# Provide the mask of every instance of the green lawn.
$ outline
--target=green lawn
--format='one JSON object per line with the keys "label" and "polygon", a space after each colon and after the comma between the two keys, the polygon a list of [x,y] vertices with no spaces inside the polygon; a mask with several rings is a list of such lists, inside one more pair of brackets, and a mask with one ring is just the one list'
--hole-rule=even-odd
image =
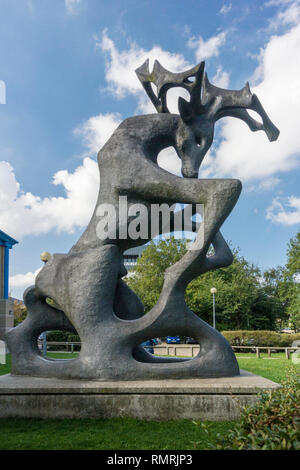
{"label": "green lawn", "polygon": [[213,429],[206,434],[202,427],[187,420],[160,422],[149,422],[127,418],[103,419],[58,420],[52,419],[19,419],[6,419],[0,420],[0,426],[2,438],[0,442],[0,449],[19,450],[52,449],[50,450],[66,449],[70,450],[81,449],[106,450],[142,450],[146,449],[153,450],[170,449],[174,450],[195,449],[209,449],[209,444],[215,442],[215,433],[226,434],[233,423],[228,422],[214,423]]}
{"label": "green lawn", "polygon": [[[209,449],[211,444],[215,444],[216,434],[226,435],[233,426],[233,422],[215,422],[206,427],[188,420],[161,422],[149,422],[126,418],[106,419],[59,420],[53,419],[16,419],[0,419],[0,430],[2,437],[0,441],[0,450],[33,449],[66,449],[71,450],[75,449],[132,450],[141,450],[145,449],[154,450],[176,450]],[[280,383],[284,379],[286,368],[292,362],[286,360],[283,354],[277,354],[270,358],[264,356],[258,360],[254,354],[237,354],[240,367]],[[55,354],[49,352],[49,356],[57,358],[70,358],[76,356],[69,353]],[[6,365],[0,365],[0,375],[10,372],[10,358]]]}
{"label": "green lawn", "polygon": [[[275,382],[280,383],[285,379],[286,374],[287,366],[293,365],[291,360],[286,360],[284,353],[278,353],[269,358],[268,359],[267,355],[263,355],[259,359],[255,357],[255,354],[237,354],[238,361],[240,368],[261,376],[262,376]],[[300,373],[300,366],[296,367]]]}

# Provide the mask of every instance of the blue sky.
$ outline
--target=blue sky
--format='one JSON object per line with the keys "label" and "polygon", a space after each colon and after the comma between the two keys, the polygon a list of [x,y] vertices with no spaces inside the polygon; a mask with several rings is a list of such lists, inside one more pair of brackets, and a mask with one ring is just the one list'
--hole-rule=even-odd
{"label": "blue sky", "polygon": [[[151,64],[156,57],[169,71],[182,71],[204,59],[211,83],[227,88],[239,89],[248,81],[281,133],[277,142],[270,143],[263,133],[251,133],[243,122],[229,118],[219,121],[214,145],[201,167],[199,177],[239,177],[243,183],[243,192],[233,212],[223,226],[222,233],[249,260],[265,268],[285,263],[286,242],[299,231],[300,215],[299,163],[300,149],[300,133],[298,129],[300,106],[300,0],[245,1],[184,0],[125,0],[0,0],[0,79],[6,86],[6,97],[0,89],[0,228],[20,241],[11,254],[11,295],[21,298],[24,288],[33,283],[35,274],[41,265],[39,256],[42,251],[65,252],[75,243],[88,222],[94,206],[99,180],[95,158],[98,151],[122,119],[135,114],[155,112],[133,72],[149,56]],[[180,171],[179,160],[169,148],[160,158],[160,165],[176,174]],[[176,113],[178,92],[169,92],[170,108]]]}

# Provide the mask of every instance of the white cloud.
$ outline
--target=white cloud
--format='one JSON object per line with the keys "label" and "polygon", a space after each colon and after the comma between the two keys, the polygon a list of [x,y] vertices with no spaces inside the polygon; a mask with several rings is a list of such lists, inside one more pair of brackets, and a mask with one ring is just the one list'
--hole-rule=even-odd
{"label": "white cloud", "polygon": [[214,56],[218,56],[220,48],[225,44],[226,40],[226,36],[227,32],[222,31],[218,35],[210,37],[206,42],[200,35],[198,38],[192,37],[189,39],[187,44],[189,48],[195,49],[195,55],[197,62],[207,59]]}
{"label": "white cloud", "polygon": [[[135,69],[139,67],[149,58],[149,68],[151,73],[155,58],[167,69],[173,72],[180,72],[194,66],[187,62],[181,54],[174,54],[163,50],[158,46],[154,46],[152,49],[144,50],[134,43],[131,43],[128,49],[121,51],[118,50],[114,42],[108,35],[107,30],[104,30],[101,39],[96,38],[97,45],[105,55],[106,68],[105,77],[108,84],[107,88],[112,95],[119,99],[121,99],[129,95],[134,95],[138,100],[138,111],[144,114],[156,113],[156,110],[145,92],[135,73]],[[187,100],[189,96],[187,91],[181,88],[169,89],[167,98],[169,111],[173,113],[178,113],[178,97],[183,95]]]}
{"label": "white cloud", "polygon": [[[41,198],[29,192],[24,194],[16,178],[13,169],[7,162],[0,162],[0,227],[19,239],[27,235],[35,235],[48,232],[53,229],[69,233],[78,228],[82,228],[88,223],[93,211],[97,196],[99,184],[99,175],[97,163],[91,157],[97,153],[112,134],[121,121],[121,115],[116,113],[94,115],[85,122],[74,129],[74,134],[82,138],[85,149],[83,163],[72,174],[65,170],[61,170],[54,175],[52,183],[56,185],[62,185],[66,193],[65,197],[57,197]],[[153,63],[155,58],[159,59],[165,67],[175,72],[192,66],[180,55],[168,53],[157,46],[148,51],[139,48],[135,45],[131,45],[129,50],[119,52],[105,32],[99,45],[107,54],[106,69],[106,79],[113,94],[118,97],[133,94],[139,98],[140,111],[155,112],[133,70],[140,65],[149,57]],[[160,160],[162,167],[168,162],[169,171],[178,173],[180,169],[178,163],[178,158],[170,158],[170,148],[160,154]],[[186,91],[170,90],[168,98],[171,111],[177,112],[177,104],[178,94],[186,96]]]}
{"label": "white cloud", "polygon": [[108,85],[108,89],[116,98],[123,98],[128,95],[134,95],[138,98],[139,104],[139,110],[145,113],[151,113],[156,112],[154,107],[145,93],[135,73],[135,69],[141,66],[148,57],[150,61],[150,72],[152,69],[154,60],[157,59],[167,69],[173,72],[179,72],[192,67],[181,54],[171,53],[160,48],[160,46],[155,46],[148,50],[144,50],[134,43],[130,44],[129,49],[121,51],[118,50],[113,40],[108,37],[107,30],[104,30],[101,39],[96,38],[97,45],[105,54],[106,65],[105,76]]}
{"label": "white cloud", "polygon": [[230,4],[224,4],[219,11],[219,15],[220,14],[226,15],[230,10],[231,12],[232,7],[232,3],[228,3]]}
{"label": "white cloud", "polygon": [[65,0],[65,7],[68,14],[73,15],[77,14],[78,12],[78,7],[81,2],[81,0]]}
{"label": "white cloud", "polygon": [[289,226],[291,225],[295,225],[300,223],[300,197],[291,196],[285,201],[278,198],[274,198],[271,205],[266,212],[266,218],[270,220],[275,223]]}
{"label": "white cloud", "polygon": [[205,163],[206,175],[239,177],[244,180],[268,178],[277,173],[289,171],[299,166],[300,144],[299,122],[300,108],[300,24],[281,36],[273,36],[259,56],[260,81],[252,90],[258,97],[271,119],[281,132],[278,141],[270,143],[263,132],[252,133],[245,124],[237,119],[225,118],[221,133],[222,140],[215,153],[215,157]]}
{"label": "white cloud", "polygon": [[81,137],[85,146],[87,150],[86,155],[95,156],[105,143],[111,136],[120,123],[122,119],[120,113],[108,113],[106,114],[100,114],[96,116],[91,117],[80,126],[74,129],[74,134]]}
{"label": "white cloud", "polygon": [[256,181],[255,184],[251,184],[251,185],[245,188],[248,192],[252,192],[259,193],[268,191],[272,191],[276,185],[277,186],[280,182],[280,179],[276,177],[270,177],[264,179],[260,181]]}
{"label": "white cloud", "polygon": [[[181,72],[192,67],[181,54],[176,54],[163,50],[159,46],[155,46],[151,49],[145,50],[132,42],[127,50],[118,50],[114,42],[108,35],[107,30],[104,30],[101,39],[96,39],[98,47],[105,53],[106,68],[105,77],[108,84],[108,90],[116,97],[120,99],[132,94],[138,98],[138,110],[144,114],[156,112],[153,105],[143,89],[135,73],[135,69],[142,65],[148,57],[150,61],[150,73],[155,59],[159,60],[162,65],[168,70],[175,72]],[[181,88],[173,88],[168,91],[167,101],[169,110],[174,113],[178,113],[178,97],[182,96],[189,100],[188,92]],[[226,88],[229,83],[229,74],[219,66],[212,82],[217,86]],[[216,55],[216,49],[225,38],[226,33],[220,33],[219,35],[208,40],[205,47],[210,48]],[[194,41],[194,39],[190,39],[189,42]]]}
{"label": "white cloud", "polygon": [[24,289],[34,284],[35,282],[35,278],[42,268],[43,267],[39,267],[35,272],[28,272],[24,274],[17,274],[13,276],[10,276],[9,282],[10,288],[24,288]]}
{"label": "white cloud", "polygon": [[272,6],[285,5],[293,2],[296,0],[270,0],[264,3],[265,8],[266,7]]}
{"label": "white cloud", "polygon": [[51,197],[41,198],[29,192],[25,193],[21,190],[20,184],[16,179],[13,169],[10,164],[4,161],[0,162],[0,228],[19,239],[27,235],[37,235],[54,229],[60,232],[72,233],[77,228],[81,228],[86,226],[92,214],[97,199],[99,184],[99,172],[97,162],[91,158],[95,156],[112,134],[121,121],[121,116],[117,113],[111,113],[92,117],[74,130],[74,134],[82,138],[85,149],[83,163],[71,173],[66,170],[61,170],[54,174],[52,183],[57,186],[62,185],[65,192],[65,197]]}
{"label": "white cloud", "polygon": [[[154,46],[152,49],[144,50],[134,43],[130,44],[128,49],[122,50],[118,50],[114,42],[109,36],[107,30],[104,30],[100,39],[96,38],[96,45],[105,55],[106,70],[105,71],[105,77],[108,84],[108,89],[116,98],[121,99],[129,95],[133,95],[137,97],[138,101],[138,110],[144,114],[156,112],[153,105],[143,89],[135,73],[135,69],[142,65],[148,57],[150,64],[150,73],[155,59],[159,60],[162,65],[168,70],[175,72],[181,72],[192,67],[194,65],[187,62],[183,55],[171,53],[162,49],[158,46]],[[169,90],[167,98],[169,110],[174,113],[178,113],[178,97],[182,96],[189,100],[188,92],[181,88],[174,88]],[[219,35],[209,39],[204,47],[216,56],[217,50],[225,40],[226,33],[222,31]],[[212,80],[215,85],[226,88],[229,83],[229,74],[219,66]],[[198,43],[196,39],[190,38],[188,43],[193,44],[195,40]]]}
{"label": "white cloud", "polygon": [[[119,51],[114,42],[108,35],[107,30],[104,30],[101,39],[96,38],[97,45],[105,55],[106,66],[105,77],[108,84],[107,88],[113,96],[121,99],[129,95],[133,95],[137,97],[138,101],[138,111],[145,114],[157,112],[144,90],[135,73],[135,69],[139,67],[149,58],[149,68],[151,73],[153,65],[155,59],[159,61],[165,68],[173,72],[181,72],[192,67],[181,54],[176,54],[162,50],[159,46],[155,46],[151,49],[145,50],[132,42],[127,50]],[[178,113],[178,96],[188,97],[188,93],[184,89],[176,88],[168,91],[168,107],[171,112]]]}
{"label": "white cloud", "polygon": [[223,70],[222,65],[218,66],[216,74],[214,75],[212,79],[212,83],[216,86],[222,88],[228,88],[229,84],[229,73]]}
{"label": "white cloud", "polygon": [[268,29],[272,31],[272,30],[276,30],[282,27],[288,26],[295,25],[299,24],[300,16],[300,0],[270,0],[263,5],[266,7],[275,6],[279,8],[275,16],[270,19],[269,22]]}
{"label": "white cloud", "polygon": [[73,173],[63,170],[56,173],[53,178],[53,185],[63,185],[66,197],[51,197],[41,198],[29,192],[25,193],[20,189],[20,185],[17,181],[12,166],[6,162],[0,162],[0,228],[18,239],[28,235],[35,235],[48,232],[53,229],[70,233],[76,228],[82,228],[88,223],[95,205],[98,191],[99,181],[98,164],[88,156],[83,162]]}

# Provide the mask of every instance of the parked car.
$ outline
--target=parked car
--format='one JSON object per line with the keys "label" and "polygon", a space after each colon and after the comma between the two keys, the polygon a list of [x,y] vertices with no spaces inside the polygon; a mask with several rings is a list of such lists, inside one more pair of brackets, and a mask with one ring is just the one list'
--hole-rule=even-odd
{"label": "parked car", "polygon": [[169,344],[180,344],[181,342],[180,336],[167,336],[166,339],[166,343]]}
{"label": "parked car", "polygon": [[142,344],[143,347],[146,347],[146,349],[149,353],[154,354],[154,350],[153,346],[157,345],[158,343],[157,339],[153,339],[146,341],[143,343]]}
{"label": "parked car", "polygon": [[185,342],[187,344],[198,344],[198,343],[194,338],[190,337],[186,337]]}

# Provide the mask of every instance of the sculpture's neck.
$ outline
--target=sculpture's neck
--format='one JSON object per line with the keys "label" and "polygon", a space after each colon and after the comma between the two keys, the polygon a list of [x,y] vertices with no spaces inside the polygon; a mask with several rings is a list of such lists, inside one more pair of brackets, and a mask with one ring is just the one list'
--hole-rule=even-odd
{"label": "sculpture's neck", "polygon": [[149,158],[154,159],[162,149],[172,146],[175,146],[175,138],[176,134],[180,121],[180,116],[173,114],[164,114],[162,115],[154,115],[152,120],[150,120],[150,125],[149,132],[143,136],[143,145],[144,151]]}

